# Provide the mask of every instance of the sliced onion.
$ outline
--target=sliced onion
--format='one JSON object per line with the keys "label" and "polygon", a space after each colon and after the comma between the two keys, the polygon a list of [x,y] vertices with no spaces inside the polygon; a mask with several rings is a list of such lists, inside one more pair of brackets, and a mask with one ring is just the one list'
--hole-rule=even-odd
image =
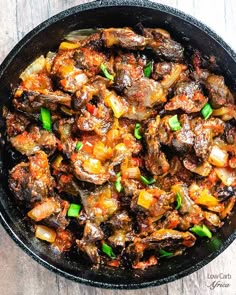
{"label": "sliced onion", "polygon": [[235,118],[236,120],[236,107],[233,105],[229,105],[231,106],[225,106],[218,109],[214,109],[213,114],[213,116],[220,116],[223,121],[228,121],[232,119],[233,118]]}
{"label": "sliced onion", "polygon": [[20,78],[21,79],[24,81],[33,74],[36,74],[44,70],[45,68],[46,60],[44,56],[42,54],[40,57],[35,60],[21,73]]}
{"label": "sliced onion", "polygon": [[123,174],[125,178],[135,179],[139,179],[141,174],[140,171],[139,167],[131,167],[127,168],[123,170]]}
{"label": "sliced onion", "polygon": [[110,92],[108,92],[104,100],[107,105],[111,108],[113,112],[115,117],[118,118],[119,118],[127,112],[127,105],[125,101],[120,97],[115,95],[114,93]]}
{"label": "sliced onion", "polygon": [[216,145],[214,146],[213,146],[211,151],[209,157],[208,161],[213,165],[219,167],[225,167],[227,165],[228,157],[228,153],[225,151],[221,149]]}
{"label": "sliced onion", "polygon": [[179,77],[182,72],[182,71],[186,69],[186,66],[180,64],[176,64],[169,75],[166,76],[161,82],[162,86],[167,89],[171,87],[179,78]]}
{"label": "sliced onion", "polygon": [[45,64],[46,66],[47,72],[50,73],[51,71],[52,65],[55,58],[57,54],[54,52],[49,51],[46,56]]}
{"label": "sliced onion", "polygon": [[52,229],[42,225],[36,225],[36,229],[35,236],[36,237],[39,239],[44,240],[50,243],[53,243],[55,241],[56,237],[56,232]]}
{"label": "sliced onion", "polygon": [[235,169],[227,168],[216,168],[214,169],[217,175],[226,186],[236,185],[236,174]]}
{"label": "sliced onion", "polygon": [[53,199],[47,199],[41,204],[37,205],[30,211],[29,211],[27,215],[32,219],[37,222],[48,217],[55,212],[60,209],[60,206],[58,202],[57,202]]}
{"label": "sliced onion", "polygon": [[207,190],[209,189],[202,189],[204,190],[200,191],[200,194],[195,201],[196,204],[197,202],[197,204],[205,206],[210,207],[218,205],[219,202],[218,199],[211,195],[209,191]]}
{"label": "sliced onion", "polygon": [[98,31],[102,29],[95,29],[90,28],[86,29],[83,29],[72,31],[70,33],[65,36],[65,40],[67,40],[73,42],[79,42],[84,40],[89,36],[96,33],[96,32],[100,32]]}

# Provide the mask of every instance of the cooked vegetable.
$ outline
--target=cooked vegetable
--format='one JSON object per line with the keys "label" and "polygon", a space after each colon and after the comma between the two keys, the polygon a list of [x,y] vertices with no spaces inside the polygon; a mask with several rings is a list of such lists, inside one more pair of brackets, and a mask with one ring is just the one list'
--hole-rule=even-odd
{"label": "cooked vegetable", "polygon": [[150,61],[144,68],[144,76],[148,78],[151,76],[152,70],[152,62]]}
{"label": "cooked vegetable", "polygon": [[140,176],[141,181],[146,185],[147,185],[147,186],[156,182],[156,180],[154,178],[148,179],[146,177],[142,176]]}
{"label": "cooked vegetable", "polygon": [[172,131],[179,131],[181,128],[180,121],[179,123],[177,115],[172,116],[174,117],[169,118],[168,123],[169,121],[169,125]]}
{"label": "cooked vegetable", "polygon": [[115,187],[118,192],[121,192],[123,188],[121,184],[121,173],[120,172],[118,173],[117,174],[116,176]]}
{"label": "cooked vegetable", "polygon": [[45,108],[41,108],[41,111],[40,118],[42,122],[43,126],[43,128],[49,131],[51,131],[51,117],[50,112],[49,110]]}
{"label": "cooked vegetable", "polygon": [[206,120],[212,115],[213,111],[213,110],[210,104],[208,103],[202,108],[201,112],[205,120],[206,118]]}
{"label": "cooked vegetable", "polygon": [[142,137],[142,135],[140,133],[141,124],[140,123],[136,123],[134,131],[134,135],[136,139],[140,140]]}
{"label": "cooked vegetable", "polygon": [[9,172],[8,184],[18,206],[27,213],[26,220],[35,225],[35,237],[52,243],[51,247],[60,252],[69,251],[68,256],[73,257],[77,247],[79,256],[85,254],[95,268],[101,266],[142,269],[158,264],[159,258],[180,255],[188,248],[193,246],[199,237],[210,237],[225,223],[225,219],[232,214],[236,199],[236,116],[235,95],[227,86],[223,76],[213,74],[199,51],[185,49],[183,45],[173,40],[170,33],[160,28],[145,28],[139,25],[137,31],[130,28],[83,29],[69,33],[56,50],[36,58],[20,75],[19,84],[13,92],[9,106],[3,108],[3,115],[6,120],[6,160],[13,167]]}
{"label": "cooked vegetable", "polygon": [[78,217],[79,215],[79,213],[81,209],[81,205],[77,204],[71,203],[67,213],[68,217]]}
{"label": "cooked vegetable", "polygon": [[171,252],[166,251],[162,249],[159,251],[159,252],[161,256],[160,255],[161,259],[163,257],[169,257],[173,256],[173,253]]}
{"label": "cooked vegetable", "polygon": [[146,209],[149,209],[153,201],[153,197],[152,194],[151,194],[145,190],[141,190],[138,197],[137,204],[142,207]]}
{"label": "cooked vegetable", "polygon": [[35,237],[37,237],[39,239],[46,241],[50,243],[54,243],[54,242],[56,238],[56,232],[52,229],[48,227],[41,225],[36,225]]}
{"label": "cooked vegetable", "polygon": [[116,257],[111,247],[105,243],[103,243],[102,246],[102,251],[110,257],[110,258],[115,259]]}
{"label": "cooked vegetable", "polygon": [[81,142],[77,142],[76,147],[77,152],[78,151],[82,149],[83,147],[83,143]]}
{"label": "cooked vegetable", "polygon": [[177,192],[176,196],[176,200],[177,204],[175,208],[177,211],[181,206],[182,202],[182,198],[180,194],[180,193]]}
{"label": "cooked vegetable", "polygon": [[195,227],[190,228],[190,231],[194,232],[196,234],[201,237],[205,237],[212,238],[212,234],[210,230],[203,224],[202,226],[198,225],[193,226]]}
{"label": "cooked vegetable", "polygon": [[225,151],[221,149],[217,146],[213,146],[210,153],[208,161],[213,165],[219,167],[225,167],[227,165],[228,157],[228,153]]}
{"label": "cooked vegetable", "polygon": [[106,67],[103,63],[101,66],[101,70],[102,70],[106,78],[110,80],[114,80],[114,76],[110,74],[106,68]]}

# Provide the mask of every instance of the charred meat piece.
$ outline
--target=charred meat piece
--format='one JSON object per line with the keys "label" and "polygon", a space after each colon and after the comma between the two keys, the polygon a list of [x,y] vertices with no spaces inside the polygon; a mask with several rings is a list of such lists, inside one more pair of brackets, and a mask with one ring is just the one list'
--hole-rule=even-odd
{"label": "charred meat piece", "polygon": [[107,29],[104,29],[102,35],[102,39],[104,43],[104,46],[108,48],[115,46],[119,46],[126,49],[132,50],[143,49],[147,44],[147,40],[146,38],[142,36],[137,34],[129,28],[111,28]]}
{"label": "charred meat piece", "polygon": [[218,75],[210,74],[206,80],[206,84],[205,85],[209,92],[209,96],[211,105],[215,108],[218,108],[223,105],[228,104],[234,104],[234,98],[228,87],[225,84],[224,77]]}
{"label": "charred meat piece", "polygon": [[175,94],[175,96],[165,105],[165,109],[168,110],[174,110],[181,109],[187,113],[190,113],[199,112],[207,102],[208,100],[201,92],[199,88],[199,85],[194,82],[184,81],[186,82],[181,82],[176,85]]}
{"label": "charred meat piece", "polygon": [[107,64],[109,61],[107,57],[102,53],[95,50],[89,49],[91,48],[82,47],[76,51],[74,55],[74,59],[76,64],[76,67],[81,68],[79,69],[84,70],[88,77],[92,77],[100,73],[101,73],[101,64]]}
{"label": "charred meat piece", "polygon": [[124,90],[132,85],[132,82],[137,80],[143,77],[143,66],[146,62],[145,58],[139,57],[141,56],[136,56],[132,53],[127,53],[125,54],[124,55],[122,51],[121,54],[117,56],[114,62],[115,73],[116,73],[114,81],[114,89],[119,93],[123,93]]}
{"label": "charred meat piece", "polygon": [[41,150],[43,150],[49,154],[49,155],[53,153],[55,151],[56,147],[56,138],[54,134],[48,131],[40,129],[35,126],[31,128],[29,132],[25,131],[23,133],[16,136],[10,139],[11,143],[15,149],[25,155],[29,156]]}
{"label": "charred meat piece", "polygon": [[30,123],[30,121],[27,117],[20,113],[16,112],[12,113],[13,112],[7,112],[6,117],[6,124],[7,132],[8,136],[13,137],[25,131],[27,127]]}
{"label": "charred meat piece", "polygon": [[148,38],[148,46],[151,47],[154,52],[158,57],[162,58],[167,61],[178,62],[182,61],[184,57],[184,49],[181,44],[171,39],[170,35],[165,32],[164,30],[156,29],[144,29],[144,35]]}
{"label": "charred meat piece", "polygon": [[180,120],[182,128],[178,131],[174,133],[174,136],[172,140],[172,144],[175,149],[179,152],[183,152],[182,153],[190,151],[194,143],[195,134],[194,133],[191,129],[190,123],[190,119],[186,114],[182,114]]}
{"label": "charred meat piece", "polygon": [[155,80],[162,80],[166,75],[170,75],[173,66],[172,63],[168,62],[159,62],[154,65],[153,73],[152,74],[152,78]]}
{"label": "charred meat piece", "polygon": [[24,202],[27,207],[31,204],[35,202],[54,195],[53,186],[54,188],[54,180],[51,176],[47,156],[44,152],[40,151],[33,156],[29,157],[29,163],[25,163],[23,162],[17,165],[10,171],[9,180],[9,186],[11,190],[14,194],[17,199]]}
{"label": "charred meat piece", "polygon": [[166,173],[169,169],[169,164],[164,153],[160,150],[160,144],[158,136],[158,132],[160,121],[160,117],[158,116],[157,115],[156,120],[152,120],[149,122],[147,130],[145,134],[145,138],[147,145],[147,154],[145,157],[145,163],[147,168],[152,174],[157,175],[161,175]]}
{"label": "charred meat piece", "polygon": [[57,91],[50,93],[43,94],[38,92],[32,91],[23,91],[20,96],[15,96],[13,100],[13,104],[15,108],[27,114],[27,116],[31,116],[35,114],[39,114],[40,112],[41,107],[44,107],[52,111],[56,111],[58,104],[63,105],[70,107],[71,103],[71,96],[60,91]]}
{"label": "charred meat piece", "polygon": [[69,251],[72,246],[74,242],[74,237],[71,231],[67,230],[58,229],[57,232],[56,240],[55,241],[52,245],[54,248],[61,252]]}
{"label": "charred meat piece", "polygon": [[93,107],[93,109],[96,108],[97,112],[97,114],[93,112],[92,115],[90,111],[84,110],[81,111],[81,115],[77,118],[76,123],[77,128],[82,131],[94,131],[99,135],[103,135],[107,133],[107,132],[110,128],[113,122],[113,120],[112,111],[102,103],[97,103],[97,107]]}
{"label": "charred meat piece", "polygon": [[161,84],[151,79],[146,78],[142,78],[137,81],[133,82],[132,86],[126,89],[125,92],[125,96],[128,102],[131,104],[141,105],[145,107],[152,107],[155,105],[161,104],[165,102],[166,102],[166,100],[165,93]]}

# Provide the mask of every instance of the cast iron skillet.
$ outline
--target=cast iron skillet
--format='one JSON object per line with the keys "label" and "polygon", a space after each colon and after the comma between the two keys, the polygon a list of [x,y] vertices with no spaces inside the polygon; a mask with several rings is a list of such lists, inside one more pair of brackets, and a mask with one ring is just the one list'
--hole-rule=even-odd
{"label": "cast iron skillet", "polygon": [[[226,43],[208,28],[193,18],[172,8],[145,0],[108,0],[106,1],[97,1],[71,8],[51,18],[38,26],[22,39],[10,53],[0,67],[0,107],[9,102],[10,84],[16,85],[21,71],[38,56],[56,48],[66,33],[79,28],[104,27],[112,27],[134,26],[140,22],[146,27],[161,27],[170,31],[173,37],[186,45],[190,44],[194,47],[200,49],[205,55],[215,55],[219,66],[219,70],[226,78],[228,83],[235,92],[236,88],[236,55]],[[1,147],[0,154],[0,168],[2,172],[0,177],[0,221],[9,234],[24,251],[41,264],[53,271],[75,281],[93,286],[108,288],[131,289],[160,285],[177,279],[192,273],[205,265],[217,256],[232,243],[236,235],[236,213],[231,217],[210,241],[202,239],[196,246],[188,250],[184,256],[176,257],[161,262],[156,266],[151,267],[144,271],[137,270],[107,269],[92,269],[85,261],[80,259],[75,252],[65,256],[60,256],[48,250],[48,246],[34,238],[32,233],[28,228],[15,204],[14,200],[7,187],[7,171],[11,164],[10,155]]]}

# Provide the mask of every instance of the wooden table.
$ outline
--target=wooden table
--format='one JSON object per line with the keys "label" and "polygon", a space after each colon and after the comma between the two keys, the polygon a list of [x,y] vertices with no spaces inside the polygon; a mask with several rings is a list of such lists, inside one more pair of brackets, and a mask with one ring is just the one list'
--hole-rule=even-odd
{"label": "wooden table", "polygon": [[[213,294],[236,295],[236,265],[235,261],[236,243],[232,244],[229,248],[216,259],[200,270],[189,276],[171,283],[157,287],[143,290],[119,291],[106,290],[90,287],[75,283],[54,274],[38,264],[30,258],[20,249],[16,245],[8,236],[0,225],[0,295],[71,295],[78,294],[89,295],[112,294],[129,295],[133,294],[140,295],[144,293],[148,295],[154,294],[171,295]],[[13,46],[28,32],[34,27],[49,17],[63,10],[81,3],[90,1],[74,0],[0,0],[0,63]],[[236,2],[232,0],[161,0],[157,1],[180,9],[196,17],[216,31],[236,50],[236,40],[235,36],[236,26]],[[225,283],[229,283],[230,287],[218,287],[212,290],[208,287],[214,280],[209,278],[210,275],[216,275],[221,273],[232,275],[230,280],[220,280]]]}

